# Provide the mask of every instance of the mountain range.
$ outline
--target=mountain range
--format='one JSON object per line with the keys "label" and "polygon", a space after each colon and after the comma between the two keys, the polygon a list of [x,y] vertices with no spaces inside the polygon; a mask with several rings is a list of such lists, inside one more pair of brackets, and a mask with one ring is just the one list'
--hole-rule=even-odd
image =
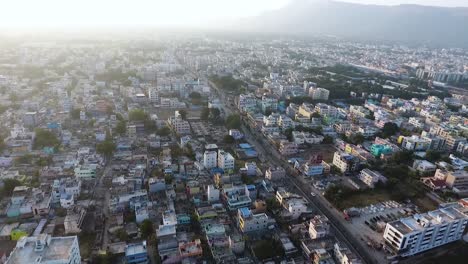
{"label": "mountain range", "polygon": [[419,45],[424,44],[432,46],[449,47],[461,47],[468,48],[468,7],[458,7],[454,8],[413,5],[383,6],[379,5],[367,5],[325,0],[294,0],[283,8],[267,12],[255,17],[251,17],[238,22],[232,26],[239,30],[253,32],[275,33],[299,35],[305,36],[324,35],[356,40],[373,41],[387,41]]}

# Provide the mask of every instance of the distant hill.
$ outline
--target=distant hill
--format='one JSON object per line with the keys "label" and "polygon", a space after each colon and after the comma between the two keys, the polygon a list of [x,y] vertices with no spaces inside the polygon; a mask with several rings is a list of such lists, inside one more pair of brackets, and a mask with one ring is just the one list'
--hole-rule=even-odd
{"label": "distant hill", "polygon": [[266,33],[285,33],[309,35],[328,35],[359,40],[394,41],[410,44],[425,44],[446,47],[463,47],[468,48],[468,8],[453,8],[410,5],[386,6],[357,4],[323,0],[295,0],[288,5],[278,10],[267,12],[259,16],[239,21],[234,27],[244,31],[262,31]]}

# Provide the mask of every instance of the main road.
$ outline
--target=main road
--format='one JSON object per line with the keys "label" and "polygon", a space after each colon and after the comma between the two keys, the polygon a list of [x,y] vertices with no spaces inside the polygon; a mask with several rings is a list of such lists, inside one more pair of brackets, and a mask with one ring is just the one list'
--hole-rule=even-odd
{"label": "main road", "polygon": [[[350,249],[366,263],[382,263],[382,259],[378,260],[368,252],[368,250],[362,241],[352,235],[343,224],[343,220],[333,210],[333,208],[329,208],[320,197],[314,197],[310,194],[311,188],[302,182],[295,176],[297,173],[284,159],[272,145],[261,135],[258,136],[253,134],[250,129],[246,128],[242,123],[241,129],[245,136],[246,140],[256,148],[259,153],[259,157],[269,161],[276,165],[280,165],[287,170],[289,177],[287,177],[300,193],[310,203],[322,214],[328,218],[336,236],[340,240],[345,242]],[[211,87],[214,88],[224,104],[224,110],[226,114],[238,113],[237,109],[231,108],[230,103],[227,102],[225,94],[214,83],[209,82]]]}

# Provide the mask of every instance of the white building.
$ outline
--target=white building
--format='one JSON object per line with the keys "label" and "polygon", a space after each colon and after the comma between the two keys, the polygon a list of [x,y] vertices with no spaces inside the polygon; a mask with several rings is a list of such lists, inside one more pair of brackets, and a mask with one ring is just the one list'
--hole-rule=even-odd
{"label": "white building", "polygon": [[203,164],[206,169],[209,169],[217,167],[217,152],[215,151],[205,151],[204,153],[203,160]]}
{"label": "white building", "polygon": [[385,183],[387,180],[387,178],[378,172],[374,171],[371,170],[366,168],[361,171],[358,177],[359,177],[359,179],[369,187],[372,188],[374,188],[375,184],[379,182],[381,182]]}
{"label": "white building", "polygon": [[362,262],[352,251],[338,242],[334,244],[334,253],[338,264],[361,264]]}
{"label": "white building", "polygon": [[149,101],[152,103],[157,103],[155,104],[159,103],[159,91],[155,88],[150,88],[148,92],[149,97]]}
{"label": "white building", "polygon": [[254,109],[256,106],[257,100],[254,95],[248,94],[242,94],[240,95],[239,96],[238,107],[240,111],[244,112],[247,111]]}
{"label": "white building", "polygon": [[219,189],[217,189],[212,185],[208,185],[207,190],[207,198],[208,202],[215,202],[219,201],[220,197],[220,193]]}
{"label": "white building", "polygon": [[466,208],[459,204],[453,204],[443,208],[422,214],[418,214],[388,223],[385,228],[384,237],[386,245],[397,254],[404,257],[409,256],[459,240],[462,236],[465,228],[468,222],[468,217],[466,213]]}
{"label": "white building", "polygon": [[358,164],[357,163],[357,158],[352,155],[342,152],[338,151],[334,153],[333,164],[339,168],[341,172],[346,173],[344,172],[354,171],[356,168]]}
{"label": "white building", "polygon": [[328,220],[325,216],[317,215],[309,221],[309,235],[311,239],[317,239],[325,237],[329,234],[330,230],[330,226]]}
{"label": "white building", "polygon": [[77,236],[61,237],[52,237],[46,234],[40,234],[39,236],[33,237],[24,237],[20,239],[5,264],[21,264],[30,263],[53,264],[81,264],[81,258]]}
{"label": "white building", "polygon": [[243,232],[248,232],[259,231],[267,229],[273,223],[265,213],[256,214],[252,214],[252,212],[247,208],[242,208],[238,209],[238,221],[239,229]]}
{"label": "white building", "polygon": [[263,95],[262,97],[261,104],[261,108],[263,113],[267,112],[269,110],[275,112],[277,109],[278,103],[278,99],[272,96]]}
{"label": "white building", "polygon": [[235,160],[233,156],[230,153],[223,150],[218,150],[218,167],[224,170],[224,171],[233,170],[235,167]]}
{"label": "white building", "polygon": [[76,178],[83,179],[83,180],[90,179],[94,179],[96,176],[96,168],[93,166],[88,166],[82,165],[84,166],[79,166],[74,169],[74,174]]}
{"label": "white building", "polygon": [[309,95],[312,99],[317,100],[328,100],[330,92],[329,91],[329,90],[322,88],[313,88],[309,90]]}
{"label": "white building", "polygon": [[173,116],[168,119],[168,123],[169,125],[177,134],[182,135],[186,135],[191,133],[190,126],[189,122],[178,117]]}

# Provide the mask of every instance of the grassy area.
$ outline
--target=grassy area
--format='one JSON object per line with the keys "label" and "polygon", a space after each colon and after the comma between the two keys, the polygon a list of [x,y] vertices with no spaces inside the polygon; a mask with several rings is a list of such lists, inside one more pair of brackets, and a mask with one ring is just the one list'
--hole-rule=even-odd
{"label": "grassy area", "polygon": [[434,210],[438,208],[438,204],[429,198],[430,197],[425,196],[425,197],[418,198],[413,200],[414,204],[416,204],[423,212],[430,211]]}
{"label": "grassy area", "polygon": [[80,234],[78,239],[80,248],[80,252],[82,259],[90,258],[92,249],[93,248],[96,236],[96,234],[94,233],[84,233]]}
{"label": "grassy area", "polygon": [[381,202],[386,201],[391,199],[391,194],[384,190],[373,191],[375,190],[370,190],[354,195],[350,196],[343,200],[340,204],[340,209],[343,209],[353,207],[363,207]]}

